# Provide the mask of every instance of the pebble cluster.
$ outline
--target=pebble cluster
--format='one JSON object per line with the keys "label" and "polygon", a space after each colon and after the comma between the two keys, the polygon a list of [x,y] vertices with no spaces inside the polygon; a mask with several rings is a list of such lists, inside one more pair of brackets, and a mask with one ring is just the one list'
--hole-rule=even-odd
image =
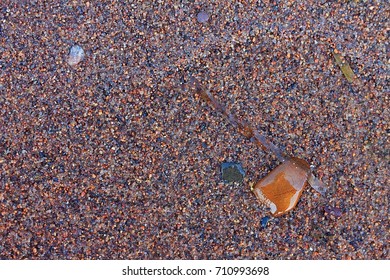
{"label": "pebble cluster", "polygon": [[[389,259],[389,151],[388,22],[390,7],[386,1],[163,1],[1,1],[0,22],[0,259]],[[250,188],[279,162],[248,141],[189,89],[188,82],[192,76],[199,80],[232,112],[266,133],[278,145],[292,155],[303,158],[315,167],[318,177],[330,187],[329,201],[324,202],[312,189],[305,189],[297,206],[288,215],[267,219],[268,211],[258,203]],[[240,162],[246,173],[243,183],[224,183],[219,169],[223,162]],[[334,53],[345,59],[355,76],[349,82],[334,59]],[[72,52],[76,45],[82,48]]]}

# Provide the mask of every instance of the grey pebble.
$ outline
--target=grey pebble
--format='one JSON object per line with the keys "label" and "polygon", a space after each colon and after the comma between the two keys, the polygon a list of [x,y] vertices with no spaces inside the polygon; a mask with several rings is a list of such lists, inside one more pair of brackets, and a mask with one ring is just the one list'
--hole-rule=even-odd
{"label": "grey pebble", "polygon": [[197,18],[198,22],[200,23],[204,23],[208,21],[209,17],[208,13],[207,13],[203,11],[202,11],[198,13]]}

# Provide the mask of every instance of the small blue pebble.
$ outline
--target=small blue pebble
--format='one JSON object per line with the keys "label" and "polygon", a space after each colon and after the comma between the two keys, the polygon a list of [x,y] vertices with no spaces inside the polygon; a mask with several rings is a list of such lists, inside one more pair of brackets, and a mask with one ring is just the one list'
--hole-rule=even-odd
{"label": "small blue pebble", "polygon": [[261,224],[262,228],[266,228],[268,222],[270,218],[267,216],[263,217],[261,220]]}

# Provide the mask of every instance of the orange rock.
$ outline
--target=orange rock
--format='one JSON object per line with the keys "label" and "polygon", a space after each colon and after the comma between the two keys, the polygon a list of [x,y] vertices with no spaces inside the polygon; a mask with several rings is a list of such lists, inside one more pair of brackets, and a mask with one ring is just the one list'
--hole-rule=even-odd
{"label": "orange rock", "polygon": [[290,158],[270,172],[270,173],[256,184],[253,191],[261,203],[269,207],[273,216],[279,216],[293,209],[297,203],[303,190],[308,183],[307,181],[311,173],[309,164],[305,160],[297,158]]}

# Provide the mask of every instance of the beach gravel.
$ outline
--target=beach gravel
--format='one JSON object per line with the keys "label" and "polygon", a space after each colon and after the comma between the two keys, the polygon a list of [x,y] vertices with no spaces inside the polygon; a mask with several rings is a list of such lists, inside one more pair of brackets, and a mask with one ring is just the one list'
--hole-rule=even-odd
{"label": "beach gravel", "polygon": [[[390,9],[387,1],[25,1],[1,0],[0,9],[0,259],[389,259],[389,27]],[[233,113],[270,137],[272,141],[291,155],[305,159],[313,166],[315,173],[329,188],[328,198],[323,199],[313,190],[307,187],[294,210],[283,216],[268,219],[269,213],[256,199],[250,187],[280,163],[275,158],[244,138],[223,117],[197,96],[190,86],[191,77],[195,77]],[[239,162],[246,173],[243,183],[224,183],[219,169],[223,162]],[[340,54],[353,72],[353,81],[347,81],[333,54]],[[83,59],[73,66],[67,63],[72,45],[83,49]]]}

